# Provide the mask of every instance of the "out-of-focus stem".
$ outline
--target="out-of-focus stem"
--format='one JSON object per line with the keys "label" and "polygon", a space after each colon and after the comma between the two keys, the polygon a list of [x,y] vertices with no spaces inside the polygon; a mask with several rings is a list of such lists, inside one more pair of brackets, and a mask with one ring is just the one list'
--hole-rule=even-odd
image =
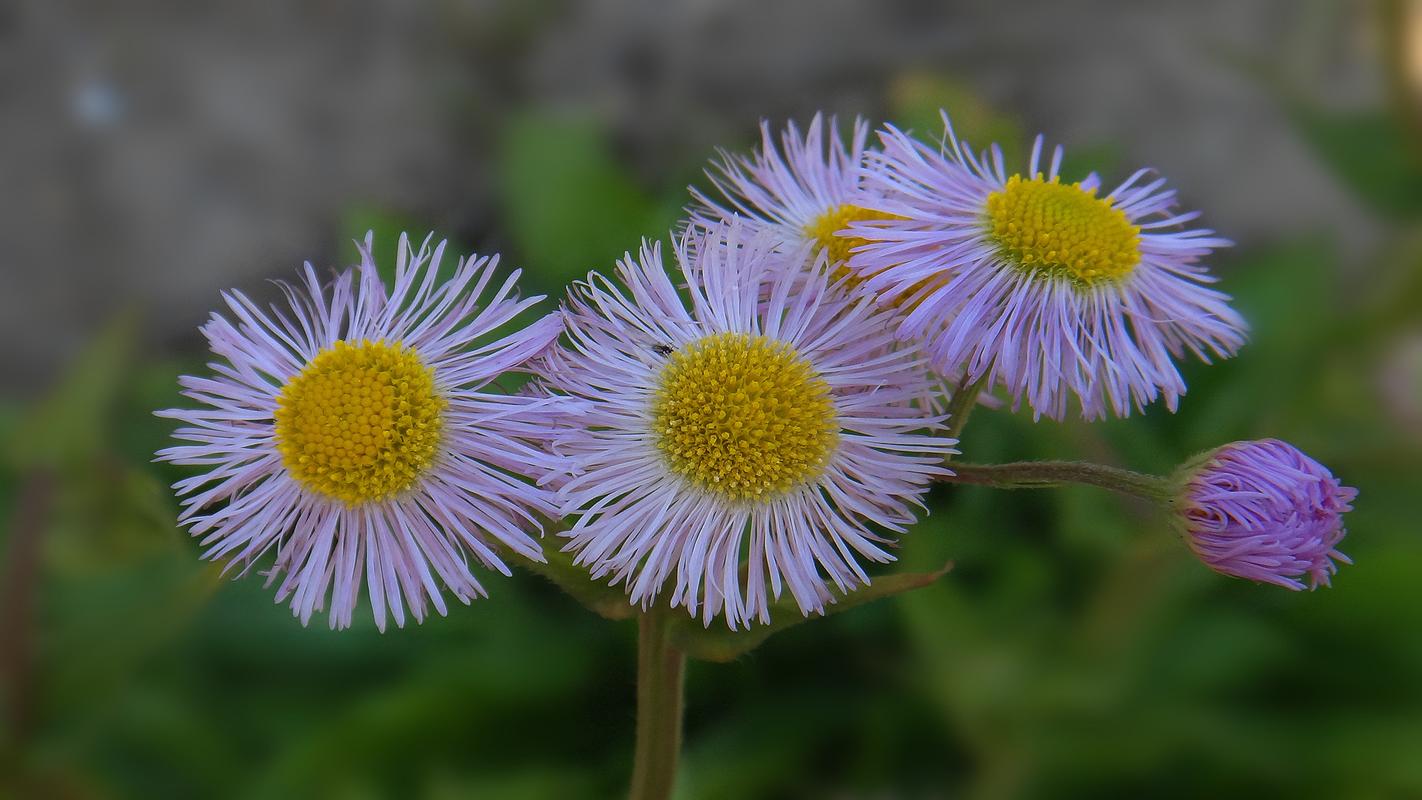
{"label": "out-of-focus stem", "polygon": [[1380,0],[1377,4],[1377,16],[1384,72],[1389,90],[1390,103],[1396,116],[1411,135],[1404,137],[1412,146],[1411,156],[1422,165],[1422,90],[1409,59],[1419,57],[1409,51],[1414,45],[1412,39],[1419,24],[1413,17],[1422,13],[1413,0]]}
{"label": "out-of-focus stem", "polygon": [[670,643],[670,610],[655,605],[639,615],[636,739],[633,772],[629,796],[634,800],[667,800],[673,792],[681,740],[685,655]]}
{"label": "out-of-focus stem", "polygon": [[29,475],[21,486],[0,589],[0,754],[9,745],[17,746],[25,736],[29,725],[29,702],[33,694],[31,683],[32,634],[34,597],[38,582],[40,546],[52,495],[52,475],[42,470]]}
{"label": "out-of-focus stem", "polygon": [[945,436],[956,439],[961,433],[973,408],[976,406],[978,398],[982,390],[987,383],[990,373],[986,373],[970,383],[966,373],[951,397],[947,411],[948,417]]}
{"label": "out-of-focus stem", "polygon": [[1091,485],[1126,494],[1156,501],[1169,500],[1170,492],[1166,479],[1156,476],[1089,462],[1057,461],[1039,461],[988,465],[955,463],[950,466],[954,474],[943,479],[947,482],[988,486],[1007,489],[1055,488],[1071,484]]}

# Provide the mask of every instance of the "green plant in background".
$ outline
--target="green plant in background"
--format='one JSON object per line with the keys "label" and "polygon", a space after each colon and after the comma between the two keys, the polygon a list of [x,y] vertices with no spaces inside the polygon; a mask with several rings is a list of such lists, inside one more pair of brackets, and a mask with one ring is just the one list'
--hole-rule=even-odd
{"label": "green plant in background", "polygon": [[[680,789],[688,796],[743,796],[842,786],[936,787],[951,774],[972,775],[978,795],[1064,790],[1138,792],[1173,773],[1186,794],[1242,787],[1303,789],[1326,796],[1343,787],[1374,787],[1381,794],[1417,785],[1407,757],[1419,741],[1413,695],[1378,695],[1377,686],[1403,686],[1422,655],[1398,630],[1419,621],[1407,597],[1419,554],[1405,533],[1416,446],[1380,425],[1354,376],[1358,362],[1387,351],[1394,328],[1378,320],[1409,318],[1407,304],[1390,294],[1358,307],[1331,308],[1327,257],[1303,245],[1238,261],[1231,287],[1257,330],[1251,350],[1212,373],[1190,371],[1191,413],[1174,418],[1045,427],[1002,413],[977,413],[961,447],[979,461],[1080,454],[1163,473],[1173,454],[1274,430],[1290,434],[1368,488],[1368,503],[1354,515],[1359,566],[1331,598],[1281,597],[1212,581],[1165,539],[1135,535],[1163,522],[1148,506],[1083,489],[1027,496],[1005,507],[980,488],[933,493],[934,516],[903,541],[903,587],[884,575],[832,608],[927,581],[950,556],[960,569],[898,602],[820,623],[719,673],[695,668],[688,705],[693,726]],[[86,685],[68,712],[45,705],[29,733],[28,774],[77,758],[87,764],[88,778],[138,795],[203,793],[242,769],[230,753],[259,741],[300,740],[223,793],[351,795],[419,786],[429,795],[574,796],[612,793],[625,768],[625,750],[595,723],[566,719],[568,707],[616,720],[627,698],[604,687],[628,666],[619,654],[625,632],[589,630],[535,583],[504,582],[480,610],[384,641],[359,628],[341,639],[247,611],[261,593],[243,584],[223,593],[179,646],[181,617],[167,635],[132,643],[135,662],[159,667],[99,682],[84,674],[53,689],[57,696]],[[81,389],[112,420],[158,404],[177,366],[162,365],[112,378],[126,385],[109,398]],[[740,634],[688,624],[677,646],[697,657],[734,660],[752,638],[802,619],[793,606],[773,611],[773,625]],[[162,431],[100,428],[98,450],[122,452],[139,475],[155,474],[139,464]],[[295,684],[275,698],[260,680],[235,698],[215,680],[181,680],[195,663],[233,676],[280,673]],[[606,591],[556,560],[565,584],[596,592],[584,600],[619,617],[634,612],[619,591]],[[212,586],[161,516],[140,516],[138,527],[171,546],[198,586]],[[497,734],[512,720],[568,734],[535,754]],[[102,602],[70,580],[53,590],[69,601],[47,607],[58,616]],[[1314,698],[1308,710],[1253,688],[1281,683]],[[133,598],[137,585],[108,592],[127,618],[151,616]],[[138,573],[164,608],[182,592],[164,587],[149,564]],[[1413,285],[1415,254],[1392,263],[1396,284]],[[47,649],[43,654],[92,672],[104,663]],[[896,670],[844,650],[852,638],[856,653],[885,649]],[[1325,640],[1358,655],[1321,655],[1299,660]],[[925,733],[953,754],[921,759]],[[106,708],[103,700],[124,684],[139,687]],[[51,553],[48,571],[76,569]],[[90,531],[109,530],[106,518],[83,523]],[[734,715],[721,710],[729,696],[741,700]],[[80,637],[100,653],[112,646]],[[74,469],[65,483],[90,480]],[[213,731],[213,717],[235,723]],[[112,572],[121,559],[94,566]]]}

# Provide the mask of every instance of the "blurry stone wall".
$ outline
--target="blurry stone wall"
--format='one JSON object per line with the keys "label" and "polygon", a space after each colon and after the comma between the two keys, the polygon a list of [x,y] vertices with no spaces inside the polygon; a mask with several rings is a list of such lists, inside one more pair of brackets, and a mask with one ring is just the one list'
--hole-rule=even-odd
{"label": "blurry stone wall", "polygon": [[994,107],[1063,142],[1115,142],[1131,161],[1158,166],[1213,225],[1246,246],[1306,231],[1330,232],[1345,250],[1367,249],[1373,223],[1303,145],[1277,98],[1300,89],[1321,102],[1366,107],[1380,100],[1372,47],[1361,5],[1290,0],[1205,0],[1189,3],[794,0],[407,3],[397,0],[287,4],[23,0],[0,7],[0,235],[5,283],[0,295],[0,390],[26,396],[44,385],[107,316],[130,306],[143,312],[152,347],[194,348],[196,328],[228,285],[262,292],[266,277],[285,277],[304,259],[328,266],[338,251],[342,218],[354,205],[392,209],[482,245],[499,242],[490,186],[499,123],[512,111],[544,107],[594,115],[607,125],[630,171],[651,184],[721,145],[745,144],[759,118],[806,117],[818,109],[880,117],[887,85],[905,72],[951,73]]}

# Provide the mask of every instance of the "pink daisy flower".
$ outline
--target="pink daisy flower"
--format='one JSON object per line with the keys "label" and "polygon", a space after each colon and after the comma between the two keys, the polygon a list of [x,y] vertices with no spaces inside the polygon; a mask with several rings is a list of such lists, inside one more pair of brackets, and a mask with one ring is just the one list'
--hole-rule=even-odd
{"label": "pink daisy flower", "polygon": [[632,603],[648,607],[662,591],[706,624],[721,614],[732,629],[770,618],[769,603],[787,587],[802,613],[820,612],[834,600],[829,584],[845,593],[870,580],[859,561],[892,561],[887,534],[904,532],[931,480],[946,473],[942,463],[955,442],[934,436],[943,418],[925,416],[913,401],[926,393],[929,376],[914,349],[893,348],[888,317],[867,296],[851,297],[829,281],[823,252],[808,270],[785,268],[785,259],[807,264],[807,247],[785,254],[771,235],[753,235],[741,222],[683,236],[677,246],[676,281],[666,275],[659,244],[619,261],[615,282],[595,273],[571,289],[565,307],[567,345],[550,350],[540,371],[550,389],[588,402],[580,425],[559,430],[549,445],[568,466],[555,494],[561,513],[572,518],[567,547],[596,578],[625,584]]}
{"label": "pink daisy flower", "polygon": [[1093,174],[1074,184],[1060,178],[1061,148],[1046,161],[1040,136],[1024,173],[1008,172],[999,147],[979,156],[955,138],[946,116],[947,138],[942,148],[930,147],[889,126],[882,134],[883,154],[870,156],[869,187],[885,198],[875,209],[899,219],[853,222],[847,235],[862,241],[848,262],[870,291],[906,312],[898,328],[899,337],[922,342],[935,368],[1005,388],[1018,408],[1024,399],[1037,417],[1064,418],[1074,397],[1083,417],[1124,416],[1162,397],[1172,412],[1186,388],[1174,362],[1188,352],[1205,361],[1234,354],[1244,341],[1245,324],[1222,293],[1208,287],[1216,280],[1199,261],[1230,243],[1208,230],[1184,227],[1199,215],[1175,211],[1175,193],[1144,169],[1100,197],[1101,181]]}
{"label": "pink daisy flower", "polygon": [[215,313],[201,331],[220,360],[210,364],[211,377],[182,377],[183,393],[201,407],[157,412],[184,424],[173,435],[183,443],[160,451],[158,459],[204,469],[174,485],[183,503],[180,519],[206,548],[204,558],[224,560],[244,573],[271,551],[275,560],[265,573],[303,625],[329,602],[330,626],[348,628],[365,580],[377,627],[384,631],[387,611],[403,627],[406,606],[419,622],[429,604],[447,614],[441,586],[463,603],[487,594],[471,568],[471,562],[509,574],[498,550],[541,561],[538,514],[553,511],[545,492],[527,480],[552,467],[553,458],[528,443],[563,400],[509,396],[482,391],[488,383],[546,348],[562,331],[557,314],[491,341],[491,334],[542,298],[516,298],[517,271],[487,297],[498,258],[461,258],[447,282],[437,278],[445,243],[414,252],[402,234],[393,284],[388,290],[378,276],[366,236],[360,265],[323,286],[308,262],[298,285],[282,284],[287,303],[264,311],[237,290],[223,294],[232,318]]}
{"label": "pink daisy flower", "polygon": [[865,188],[863,164],[869,126],[864,120],[855,119],[848,144],[840,135],[835,121],[817,113],[803,133],[791,121],[777,140],[768,121],[761,124],[762,144],[750,157],[723,152],[706,174],[724,200],[718,200],[692,188],[691,225],[705,231],[738,215],[746,218],[747,229],[773,237],[786,251],[807,247],[811,260],[821,249],[827,252],[831,266],[843,265],[856,241],[840,236],[852,221],[884,218],[883,214],[873,210]]}

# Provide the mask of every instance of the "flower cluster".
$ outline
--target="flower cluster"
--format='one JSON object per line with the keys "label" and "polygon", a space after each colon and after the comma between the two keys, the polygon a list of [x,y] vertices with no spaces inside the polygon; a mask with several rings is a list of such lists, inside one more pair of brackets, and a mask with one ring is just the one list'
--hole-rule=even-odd
{"label": "flower cluster", "polygon": [[[302,623],[327,605],[332,626],[348,626],[364,581],[378,626],[445,610],[444,591],[466,603],[485,592],[470,564],[507,573],[506,560],[544,560],[539,536],[548,530],[589,579],[620,585],[643,610],[660,601],[734,628],[770,622],[773,603],[787,595],[806,616],[872,580],[864,563],[892,561],[894,540],[916,522],[931,484],[955,478],[949,462],[968,409],[996,399],[1050,419],[1124,417],[1159,403],[1173,413],[1186,389],[1178,362],[1232,357],[1243,344],[1246,328],[1204,263],[1226,240],[1195,224],[1163,180],[1142,169],[1107,191],[1098,176],[1063,177],[1063,152],[1037,141],[1025,166],[1010,168],[997,145],[978,153],[957,138],[945,113],[945,137],[933,145],[886,125],[871,146],[869,125],[856,120],[846,142],[834,121],[816,116],[806,128],[764,129],[757,152],[717,158],[666,255],[656,242],[571,286],[559,311],[514,326],[539,298],[517,299],[517,273],[496,280],[497,258],[461,258],[449,279],[438,276],[443,246],[399,244],[392,286],[381,282],[367,237],[359,264],[321,281],[309,264],[280,304],[263,309],[237,291],[202,330],[218,358],[209,377],[183,378],[184,393],[201,408],[160,412],[183,424],[160,459],[204,469],[176,484],[184,521],[214,557],[246,571],[260,562]],[[1193,551],[1217,572],[1295,588],[1329,583],[1353,490],[1342,487],[1323,467],[1282,442],[1227,444],[1182,471],[1168,500]],[[1072,472],[1061,466],[1004,477],[1003,486],[1027,486]],[[1139,475],[1122,485],[1165,498],[1162,480]],[[529,378],[516,393],[495,387],[506,372]],[[1010,464],[973,475],[1008,475]]]}

